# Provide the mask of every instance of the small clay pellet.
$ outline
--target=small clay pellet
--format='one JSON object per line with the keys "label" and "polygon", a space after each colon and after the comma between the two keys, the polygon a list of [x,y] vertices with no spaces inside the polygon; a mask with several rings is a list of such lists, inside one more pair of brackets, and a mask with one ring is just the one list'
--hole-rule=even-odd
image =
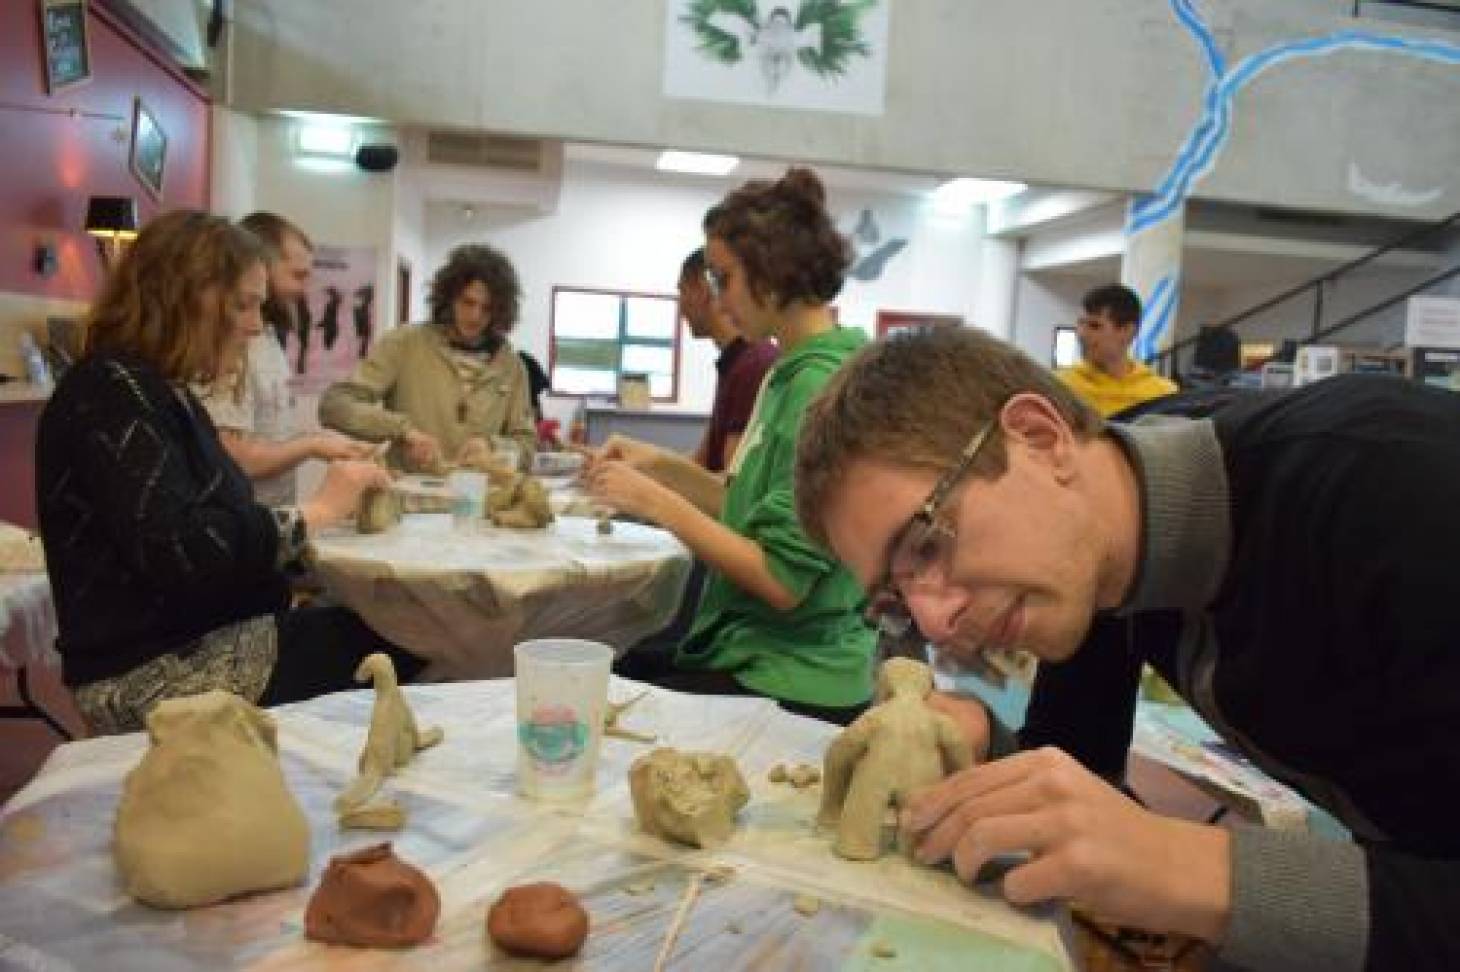
{"label": "small clay pellet", "polygon": [[788,779],[788,773],[784,764],[776,763],[770,770],[767,775],[767,780],[772,783],[785,783]]}
{"label": "small clay pellet", "polygon": [[874,942],[871,948],[871,954],[875,957],[881,959],[888,959],[896,957],[897,951],[895,947],[889,943],[881,940]]}
{"label": "small clay pellet", "polygon": [[798,789],[803,789],[820,781],[821,775],[817,768],[806,764],[800,764],[789,771],[788,778],[791,784]]}
{"label": "small clay pellet", "polygon": [[820,899],[810,895],[802,894],[796,896],[793,902],[793,907],[795,911],[804,916],[809,917],[813,916],[819,912],[821,905]]}
{"label": "small clay pellet", "polygon": [[636,896],[644,894],[654,890],[656,884],[651,880],[647,879],[643,879],[628,883],[623,886],[623,891],[628,894]]}

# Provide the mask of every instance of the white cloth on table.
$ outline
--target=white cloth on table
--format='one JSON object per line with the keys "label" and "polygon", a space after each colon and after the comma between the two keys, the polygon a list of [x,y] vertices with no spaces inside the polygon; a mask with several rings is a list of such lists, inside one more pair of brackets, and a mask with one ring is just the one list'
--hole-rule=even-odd
{"label": "white cloth on table", "polygon": [[327,531],[314,539],[317,573],[331,593],[386,639],[428,660],[426,680],[478,678],[511,674],[513,645],[536,637],[575,637],[604,642],[622,650],[667,624],[678,607],[691,565],[688,550],[668,532],[639,524],[616,523],[610,535],[599,534],[594,519],[562,516],[544,530],[501,529],[482,524],[471,529],[455,529],[448,515],[407,515],[399,526],[380,534],[362,535],[350,530]]}

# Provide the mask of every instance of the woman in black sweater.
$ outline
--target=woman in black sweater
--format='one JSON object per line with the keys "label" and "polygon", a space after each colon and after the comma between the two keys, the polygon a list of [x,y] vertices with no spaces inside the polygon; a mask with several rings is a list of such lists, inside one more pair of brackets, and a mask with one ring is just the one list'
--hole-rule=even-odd
{"label": "woman in black sweater", "polygon": [[179,211],[160,216],[143,231],[108,280],[87,321],[84,353],[55,391],[41,418],[37,446],[37,493],[42,538],[58,616],[64,677],[93,733],[139,730],[150,707],[161,700],[217,688],[266,706],[351,687],[357,661],[374,651],[389,652],[404,680],[419,671],[420,661],[385,642],[345,608],[290,609],[289,572],[299,571],[309,532],[352,516],[364,489],[387,482],[385,471],[367,462],[332,462],[317,494],[297,507],[271,509],[255,504],[249,480],[222,449],[207,413],[187,390],[190,383],[210,381],[236,367],[248,338],[262,330],[260,307],[266,291],[265,250],[253,235],[205,212]]}

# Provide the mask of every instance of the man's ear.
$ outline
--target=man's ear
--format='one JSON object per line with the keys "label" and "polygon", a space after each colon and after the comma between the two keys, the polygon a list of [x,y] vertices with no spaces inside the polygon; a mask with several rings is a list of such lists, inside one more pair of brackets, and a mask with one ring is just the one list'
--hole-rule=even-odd
{"label": "man's ear", "polygon": [[1020,450],[1036,463],[1051,469],[1059,482],[1065,483],[1074,476],[1075,437],[1068,424],[1055,406],[1045,397],[1033,392],[1021,392],[1011,397],[1000,410],[999,420],[1008,451]]}

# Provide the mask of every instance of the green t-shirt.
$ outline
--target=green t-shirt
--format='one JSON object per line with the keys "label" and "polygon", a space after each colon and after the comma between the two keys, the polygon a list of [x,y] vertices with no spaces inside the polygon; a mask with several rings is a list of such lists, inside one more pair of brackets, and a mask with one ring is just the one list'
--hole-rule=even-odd
{"label": "green t-shirt", "polygon": [[692,630],[678,650],[677,663],[684,667],[728,671],[749,690],[777,699],[838,708],[864,703],[871,698],[875,634],[861,619],[862,590],[844,566],[806,536],[796,518],[793,487],[795,452],[800,423],[809,404],[839,367],[867,340],[860,330],[839,328],[814,336],[790,352],[784,352],[766,378],[735,459],[721,514],[723,524],[755,541],[764,552],[771,574],[801,601],[791,612],[781,612],[739,588],[718,572],[710,571]]}

